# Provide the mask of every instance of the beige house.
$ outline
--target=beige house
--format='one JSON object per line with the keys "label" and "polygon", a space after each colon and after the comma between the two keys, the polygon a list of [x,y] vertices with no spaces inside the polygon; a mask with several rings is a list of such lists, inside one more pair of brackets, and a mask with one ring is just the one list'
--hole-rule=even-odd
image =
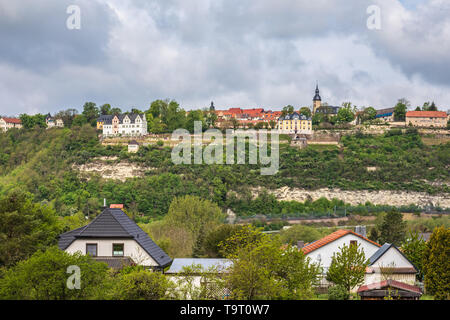
{"label": "beige house", "polygon": [[20,119],[16,118],[0,117],[0,130],[2,131],[6,131],[12,128],[22,128],[22,124]]}
{"label": "beige house", "polygon": [[47,128],[58,127],[64,127],[64,123],[62,119],[58,118],[59,119],[56,119],[49,114],[51,113],[48,113],[47,117],[46,115],[46,120]]}
{"label": "beige house", "polygon": [[305,134],[310,135],[313,133],[312,128],[312,121],[311,117],[306,117],[305,115],[295,112],[292,114],[288,114],[279,118],[277,125],[278,132],[282,134]]}
{"label": "beige house", "polygon": [[419,127],[434,127],[445,128],[447,125],[447,116],[446,112],[436,111],[410,111],[406,113],[406,124]]}

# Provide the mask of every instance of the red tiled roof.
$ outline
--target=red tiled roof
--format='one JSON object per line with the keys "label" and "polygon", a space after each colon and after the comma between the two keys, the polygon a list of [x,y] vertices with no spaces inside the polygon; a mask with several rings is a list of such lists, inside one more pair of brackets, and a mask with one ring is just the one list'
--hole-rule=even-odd
{"label": "red tiled roof", "polygon": [[352,234],[361,238],[379,247],[381,247],[379,244],[354,232],[350,230],[348,230],[340,229],[325,237],[311,243],[302,248],[304,254],[307,254],[319,248],[340,238],[346,235],[351,234]]}
{"label": "red tiled roof", "polygon": [[110,208],[116,208],[123,209],[124,207],[124,205],[122,204],[112,204],[111,203]]}
{"label": "red tiled roof", "polygon": [[229,108],[227,111],[227,112],[235,114],[241,114],[243,112],[242,109],[238,108]]}
{"label": "red tiled roof", "polygon": [[438,111],[410,111],[406,113],[406,117],[425,117],[432,118],[430,117],[437,118],[446,118],[447,116],[446,112]]}
{"label": "red tiled roof", "polygon": [[386,280],[379,282],[366,285],[359,287],[358,292],[357,290],[358,293],[377,289],[381,289],[389,286],[392,287],[399,289],[417,293],[421,293],[421,291],[419,287],[411,285],[405,283],[389,279],[391,280]]}
{"label": "red tiled roof", "polygon": [[1,119],[2,119],[7,123],[21,124],[21,120],[17,118],[13,118],[1,117]]}

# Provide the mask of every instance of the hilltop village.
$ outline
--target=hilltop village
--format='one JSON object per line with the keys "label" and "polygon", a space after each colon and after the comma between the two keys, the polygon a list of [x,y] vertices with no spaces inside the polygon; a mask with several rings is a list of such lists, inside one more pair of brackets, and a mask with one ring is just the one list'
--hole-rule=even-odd
{"label": "hilltop village", "polygon": [[[254,300],[268,299],[391,300],[448,299],[448,254],[450,199],[449,177],[450,123],[449,113],[432,101],[413,108],[406,99],[400,99],[390,108],[357,107],[348,101],[336,106],[324,102],[317,84],[310,106],[285,106],[279,110],[260,108],[217,108],[213,102],[206,108],[186,111],[174,100],[155,100],[145,111],[134,108],[127,113],[108,104],[85,103],[82,112],[70,108],[56,113],[0,117],[0,299],[135,299]],[[279,170],[271,175],[260,175],[261,162],[176,164],[171,153],[177,142],[172,140],[171,133],[180,128],[195,136],[195,123],[201,123],[201,130],[217,129],[224,134],[227,129],[262,130],[279,134],[278,150]],[[84,275],[80,289],[74,290],[77,271]],[[246,142],[244,155],[250,157],[250,142]]]}

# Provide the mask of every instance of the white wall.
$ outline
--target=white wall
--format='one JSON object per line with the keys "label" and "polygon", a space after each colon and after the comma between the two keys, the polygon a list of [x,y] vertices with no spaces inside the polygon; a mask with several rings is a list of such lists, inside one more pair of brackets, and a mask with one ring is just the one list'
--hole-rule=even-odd
{"label": "white wall", "polygon": [[[405,283],[412,285],[416,285],[415,284],[416,277],[415,274],[393,274],[389,276],[390,279]],[[386,280],[379,271],[374,272],[376,273],[367,273],[366,272],[364,285],[372,284],[373,283],[377,283]]]}
{"label": "white wall", "polygon": [[[392,247],[388,251],[375,262],[370,268],[374,270],[374,273],[366,273],[365,284],[380,282],[385,280],[382,275],[380,268],[382,267],[405,268],[415,268],[398,250]],[[415,280],[415,274],[410,274],[406,273],[404,274],[393,274],[389,276],[391,279],[410,284],[414,286]]]}
{"label": "white wall", "polygon": [[414,268],[414,267],[398,250],[393,247],[391,247],[388,251],[384,253],[384,255],[379,258],[372,267],[385,267],[390,266],[394,263],[394,267],[401,268]]}
{"label": "white wall", "polygon": [[107,239],[109,240],[101,239],[76,239],[68,248],[64,250],[69,253],[81,252],[82,254],[86,254],[86,243],[92,244],[97,243],[97,253],[98,257],[112,257],[112,247],[113,243],[124,243],[124,257],[130,257],[136,264],[146,266],[159,266],[151,257],[135,240],[129,239]]}
{"label": "white wall", "polygon": [[370,258],[379,248],[379,247],[353,234],[348,234],[317,249],[307,254],[306,256],[311,258],[314,263],[320,262],[325,274],[331,264],[332,257],[334,252],[339,252],[343,245],[345,244],[349,246],[351,241],[355,240],[360,246],[364,252],[366,259]]}

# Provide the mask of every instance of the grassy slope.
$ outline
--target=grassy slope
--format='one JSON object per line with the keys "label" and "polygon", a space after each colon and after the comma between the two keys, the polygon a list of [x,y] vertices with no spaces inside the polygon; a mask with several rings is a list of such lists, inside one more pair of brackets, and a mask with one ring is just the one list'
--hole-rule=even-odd
{"label": "grassy slope", "polygon": [[[86,126],[78,129],[24,130],[14,130],[0,134],[0,195],[10,189],[17,187],[35,194],[36,200],[53,200],[60,214],[70,214],[78,210],[90,211],[94,207],[99,207],[104,196],[111,202],[125,203],[129,208],[149,216],[164,215],[173,197],[185,194],[192,194],[213,200],[223,207],[230,206],[229,190],[234,190],[248,200],[250,187],[261,186],[268,188],[288,186],[312,189],[323,187],[338,187],[344,189],[378,189],[426,191],[432,193],[448,191],[450,156],[450,143],[430,146],[424,145],[417,134],[382,136],[350,136],[341,140],[342,147],[330,146],[312,146],[301,150],[282,145],[280,149],[280,171],[274,176],[261,176],[258,165],[194,165],[176,166],[171,163],[170,148],[143,147],[138,154],[131,155],[126,152],[124,147],[103,147],[99,143],[94,129]],[[93,156],[117,156],[121,159],[159,168],[143,178],[130,179],[125,183],[104,180],[98,177],[83,181],[71,168],[71,164],[88,162]],[[423,181],[445,181],[444,185],[432,185]],[[379,169],[374,172],[367,172],[367,166],[375,166]]]}

